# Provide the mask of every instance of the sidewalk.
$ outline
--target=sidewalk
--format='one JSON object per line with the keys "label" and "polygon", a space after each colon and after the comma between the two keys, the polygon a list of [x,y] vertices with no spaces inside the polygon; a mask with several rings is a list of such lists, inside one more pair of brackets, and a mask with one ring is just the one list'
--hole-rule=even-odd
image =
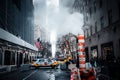
{"label": "sidewalk", "polygon": [[11,65],[7,66],[0,66],[0,77],[11,73],[11,72],[15,72],[20,70],[15,66]]}
{"label": "sidewalk", "polygon": [[0,66],[0,74],[7,72],[7,66]]}
{"label": "sidewalk", "polygon": [[20,67],[15,66],[17,65],[10,65],[0,66],[0,76],[4,75],[5,74],[16,71],[21,71],[30,70],[29,64],[21,64],[22,65]]}
{"label": "sidewalk", "polygon": [[0,73],[10,72],[16,70],[17,70],[17,66],[15,65],[3,65],[5,66],[0,66]]}

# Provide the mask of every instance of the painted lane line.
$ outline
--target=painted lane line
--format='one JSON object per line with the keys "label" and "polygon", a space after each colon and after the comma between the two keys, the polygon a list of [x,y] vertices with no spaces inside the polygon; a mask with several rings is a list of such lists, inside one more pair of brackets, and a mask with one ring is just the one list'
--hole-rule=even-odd
{"label": "painted lane line", "polygon": [[35,71],[33,72],[26,77],[21,80],[25,80],[38,71]]}

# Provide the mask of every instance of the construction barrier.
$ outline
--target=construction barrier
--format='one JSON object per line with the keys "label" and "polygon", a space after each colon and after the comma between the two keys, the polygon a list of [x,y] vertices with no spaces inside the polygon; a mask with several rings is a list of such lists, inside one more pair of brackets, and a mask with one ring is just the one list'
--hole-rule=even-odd
{"label": "construction barrier", "polygon": [[85,51],[85,47],[84,49],[85,44],[84,35],[78,35],[78,47],[79,59],[80,71],[83,70],[87,69],[86,68],[85,63],[86,65],[85,59],[86,61],[85,57],[85,53],[84,55]]}
{"label": "construction barrier", "polygon": [[78,80],[78,75],[77,68],[72,68],[71,76],[71,80]]}
{"label": "construction barrier", "polygon": [[93,67],[91,70],[86,70],[80,71],[80,74],[81,80],[96,80],[95,73],[94,75],[95,72]]}
{"label": "construction barrier", "polygon": [[[91,67],[89,66],[91,65],[87,66],[86,65],[85,52],[85,50],[84,45],[85,47],[84,35],[78,35],[78,46],[79,60],[79,65],[80,65],[79,69],[75,68],[72,68],[71,76],[71,80],[96,80],[95,73],[95,69]],[[87,67],[87,68],[86,69],[86,67]],[[90,67],[90,68],[89,69],[89,67]]]}
{"label": "construction barrier", "polygon": [[[82,70],[81,69],[80,74],[79,73],[78,75],[77,68],[72,68],[71,75],[71,79],[69,80],[96,80],[95,73],[95,72],[94,68],[87,70]],[[78,76],[80,75],[80,79]]]}
{"label": "construction barrier", "polygon": [[86,68],[85,55],[83,54],[81,55],[79,55],[79,59],[80,71],[87,69]]}

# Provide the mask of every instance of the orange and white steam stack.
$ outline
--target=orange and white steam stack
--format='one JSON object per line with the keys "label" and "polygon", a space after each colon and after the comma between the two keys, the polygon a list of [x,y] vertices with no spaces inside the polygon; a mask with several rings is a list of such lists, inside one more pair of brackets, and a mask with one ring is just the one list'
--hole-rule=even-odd
{"label": "orange and white steam stack", "polygon": [[85,63],[86,65],[85,58],[85,46],[84,48],[85,44],[85,39],[84,35],[78,35],[78,49],[79,59],[80,71],[87,69],[86,68]]}

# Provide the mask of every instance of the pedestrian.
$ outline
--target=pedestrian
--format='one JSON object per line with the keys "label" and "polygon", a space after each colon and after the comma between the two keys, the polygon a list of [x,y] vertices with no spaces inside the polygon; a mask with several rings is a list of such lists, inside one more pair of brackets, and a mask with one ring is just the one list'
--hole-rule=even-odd
{"label": "pedestrian", "polygon": [[66,68],[68,71],[68,67],[69,63],[67,60],[66,64]]}
{"label": "pedestrian", "polygon": [[76,66],[78,69],[80,67],[79,64],[79,55],[77,53],[77,57]]}

